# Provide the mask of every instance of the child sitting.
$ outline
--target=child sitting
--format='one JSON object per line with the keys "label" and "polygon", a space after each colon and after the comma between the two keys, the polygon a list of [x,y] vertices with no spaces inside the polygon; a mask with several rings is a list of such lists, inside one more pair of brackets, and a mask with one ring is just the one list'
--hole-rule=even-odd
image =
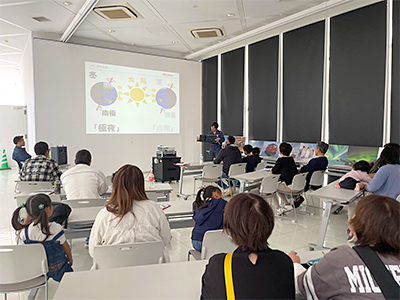
{"label": "child sitting", "polygon": [[243,162],[247,163],[246,166],[246,173],[254,171],[259,162],[258,158],[254,155],[252,153],[253,149],[252,145],[251,145],[248,144],[243,147],[244,154],[247,156],[242,159]]}
{"label": "child sitting", "polygon": [[367,161],[363,160],[360,161],[354,164],[352,170],[340,178],[338,182],[335,185],[336,188],[342,188],[356,190],[357,188],[357,183],[362,182],[369,183],[372,179],[368,174],[370,169],[370,165]]}
{"label": "child sitting", "polygon": [[[54,279],[55,281],[60,282],[65,272],[71,272],[73,271],[71,267],[73,262],[72,257],[71,250],[61,226],[57,223],[48,221],[48,218],[52,215],[53,211],[50,197],[44,194],[37,194],[28,198],[27,202],[15,210],[12,217],[12,225],[14,229],[19,231],[18,235],[19,239],[23,240],[25,244],[42,243],[46,252],[49,272],[48,272],[47,276]],[[22,208],[25,208],[27,212],[27,217],[22,224],[19,214]]]}
{"label": "child sitting", "polygon": [[252,152],[255,157],[257,157],[258,161],[259,164],[262,160],[261,156],[260,158],[260,153],[261,151],[259,147],[253,147],[253,151]]}
{"label": "child sitting", "polygon": [[[271,171],[272,174],[281,174],[280,179],[281,182],[279,183],[277,191],[277,195],[274,194],[272,198],[277,210],[277,214],[281,215],[286,212],[293,210],[293,208],[287,200],[285,195],[278,191],[286,192],[290,192],[293,178],[298,172],[294,159],[290,155],[292,150],[292,146],[288,143],[284,142],[279,145],[279,153],[281,156],[276,162],[274,166]],[[278,195],[284,203],[280,206],[277,196]]]}
{"label": "child sitting", "polygon": [[209,230],[213,230],[222,229],[223,221],[224,209],[227,202],[224,199],[220,189],[218,187],[209,185],[211,186],[201,188],[198,192],[195,200],[193,203],[193,207],[194,213],[193,218],[195,222],[194,228],[192,232],[192,244],[195,250],[201,252],[202,247],[202,243],[205,232]]}

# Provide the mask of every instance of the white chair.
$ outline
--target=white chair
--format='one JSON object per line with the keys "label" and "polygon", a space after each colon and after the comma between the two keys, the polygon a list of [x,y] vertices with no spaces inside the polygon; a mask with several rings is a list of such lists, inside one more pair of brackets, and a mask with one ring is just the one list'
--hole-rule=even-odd
{"label": "white chair", "polygon": [[[306,177],[308,173],[309,172],[304,172],[306,173],[301,173],[294,176],[292,182],[291,186],[291,190],[290,192],[286,192],[280,191],[278,192],[284,194],[289,201],[289,202],[293,207],[295,218],[292,222],[297,222],[297,213],[295,208],[294,207],[294,197],[297,196],[304,194],[304,190],[306,183]],[[288,199],[287,195],[288,196],[290,197]]]}
{"label": "white chair", "polygon": [[98,198],[92,198],[90,199],[73,199],[63,200],[62,203],[68,204],[72,209],[77,208],[92,207],[103,206],[105,205],[107,201],[106,199]]}
{"label": "white chair", "polygon": [[272,198],[272,197],[276,192],[277,189],[280,176],[279,173],[278,175],[274,175],[265,177],[262,181],[260,188],[260,194],[265,197],[268,198]]}
{"label": "white chair", "polygon": [[228,183],[230,187],[231,185],[231,183],[236,180],[235,179],[234,177],[237,175],[238,175],[246,173],[246,167],[247,163],[235,163],[230,166],[229,170],[228,179]]}
{"label": "white chair", "polygon": [[265,169],[267,165],[267,162],[266,161],[262,161],[259,163],[258,164],[256,168],[256,171],[259,171]]}
{"label": "white chair", "polygon": [[220,180],[221,180],[223,164],[208,164],[203,167],[202,175],[194,176],[194,194],[196,194],[196,180],[200,180],[202,185],[206,182],[216,182]]}
{"label": "white chair", "polygon": [[[307,202],[307,206],[314,208],[314,213],[316,208],[314,204],[314,200],[312,195],[313,191],[311,187],[314,186],[319,187],[323,185],[324,179],[324,175],[325,171],[314,171],[310,179],[309,186],[310,184],[310,188],[308,192],[308,196],[307,195],[307,193],[305,193],[305,198]],[[309,205],[309,197],[307,197],[310,196],[311,197],[312,205]]]}
{"label": "white chair", "polygon": [[52,183],[48,181],[16,181],[16,190],[15,188],[16,193],[29,193],[38,191],[43,190],[51,190],[54,188]]}
{"label": "white chair", "polygon": [[107,186],[111,186],[112,184],[112,176],[110,175],[105,177]]}
{"label": "white chair", "polygon": [[45,287],[45,299],[48,299],[47,273],[48,271],[47,258],[45,250],[42,244],[30,244],[26,245],[0,246],[0,293],[4,293],[7,300],[7,293],[13,293],[27,290],[36,289],[40,287]]}
{"label": "white chair", "polygon": [[128,244],[104,245],[94,247],[93,265],[93,269],[97,270],[102,269],[119,268],[124,267],[162,263],[164,250],[162,241],[154,241],[150,242],[143,242]]}
{"label": "white chair", "polygon": [[156,202],[158,201],[157,193],[155,192],[146,192],[146,194],[149,200],[152,200]]}
{"label": "white chair", "polygon": [[230,237],[221,229],[219,230],[211,230],[206,232],[203,239],[202,249],[201,253],[193,249],[188,251],[188,261],[190,261],[191,254],[195,260],[203,260],[208,259],[215,254],[220,253],[230,253],[234,251],[237,247],[232,241]]}
{"label": "white chair", "polygon": [[399,196],[395,199],[399,202],[400,202],[400,195],[398,195]]}

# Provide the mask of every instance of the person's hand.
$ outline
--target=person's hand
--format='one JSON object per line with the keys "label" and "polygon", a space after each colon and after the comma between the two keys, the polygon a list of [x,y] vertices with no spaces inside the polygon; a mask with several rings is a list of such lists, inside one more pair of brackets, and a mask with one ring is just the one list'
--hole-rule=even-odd
{"label": "person's hand", "polygon": [[273,174],[272,168],[270,171],[271,174]]}
{"label": "person's hand", "polygon": [[215,142],[219,142],[220,140],[220,138],[216,138],[215,141]]}
{"label": "person's hand", "polygon": [[300,263],[300,258],[297,254],[296,252],[292,251],[287,255],[292,259],[293,263]]}
{"label": "person's hand", "polygon": [[339,188],[340,190],[341,187],[338,181],[337,183],[336,181],[335,188]]}
{"label": "person's hand", "polygon": [[358,184],[357,182],[355,189],[353,190],[358,191],[359,191],[363,189],[367,184],[363,183],[364,182],[359,182]]}
{"label": "person's hand", "polygon": [[73,261],[72,257],[70,258],[69,259],[69,265],[72,266],[73,265]]}

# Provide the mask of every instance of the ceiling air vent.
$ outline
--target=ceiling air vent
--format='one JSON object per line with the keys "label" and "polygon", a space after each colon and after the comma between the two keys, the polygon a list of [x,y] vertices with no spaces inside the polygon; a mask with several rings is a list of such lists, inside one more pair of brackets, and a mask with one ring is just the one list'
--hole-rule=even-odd
{"label": "ceiling air vent", "polygon": [[198,39],[203,38],[223,37],[224,36],[226,35],[223,27],[210,27],[206,28],[198,28],[188,29],[194,38]]}
{"label": "ceiling air vent", "polygon": [[51,21],[51,20],[43,16],[38,16],[40,17],[32,17],[32,19],[38,22],[47,22]]}
{"label": "ceiling air vent", "polygon": [[103,18],[107,20],[126,20],[139,19],[143,19],[143,17],[132,7],[127,3],[125,4],[110,4],[97,6],[92,10],[96,13]]}

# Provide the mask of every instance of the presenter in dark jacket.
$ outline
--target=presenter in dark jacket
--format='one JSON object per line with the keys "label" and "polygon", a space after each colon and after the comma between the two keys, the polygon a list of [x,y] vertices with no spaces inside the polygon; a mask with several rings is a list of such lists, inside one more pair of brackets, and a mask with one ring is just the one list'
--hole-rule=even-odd
{"label": "presenter in dark jacket", "polygon": [[[222,178],[228,178],[229,170],[231,165],[235,163],[241,163],[242,159],[240,151],[238,147],[234,144],[236,140],[233,136],[229,136],[226,143],[226,147],[220,151],[220,152],[214,161],[215,164],[219,164],[219,163],[223,162],[223,171]],[[219,182],[219,185],[225,188],[226,186],[223,182]]]}
{"label": "presenter in dark jacket", "polygon": [[210,143],[211,144],[210,149],[210,157],[211,161],[215,159],[218,155],[222,148],[222,145],[225,140],[223,132],[218,130],[218,126],[219,126],[217,122],[213,122],[211,126],[211,131],[207,134],[210,135],[214,135],[215,139],[214,142]]}
{"label": "presenter in dark jacket", "polygon": [[[242,299],[295,299],[294,270],[292,261],[286,254],[278,250],[273,250],[268,247],[268,239],[274,227],[274,215],[270,206],[264,199],[257,195],[249,193],[242,193],[233,197],[228,203],[225,208],[223,227],[226,232],[238,247],[232,254],[219,253],[211,257],[202,278],[202,290],[201,299],[227,299],[227,286],[237,300]],[[226,281],[234,283],[226,285]]]}
{"label": "presenter in dark jacket", "polygon": [[25,142],[23,136],[16,136],[15,138],[14,136],[13,143],[16,145],[13,151],[12,157],[17,163],[19,167],[20,170],[22,166],[22,163],[26,161],[27,159],[31,158],[31,155],[27,153],[26,148],[24,148],[25,144]]}
{"label": "presenter in dark jacket", "polygon": [[193,204],[193,209],[194,213],[193,218],[195,222],[195,225],[192,232],[192,244],[195,250],[201,252],[204,235],[206,231],[213,230],[222,229],[224,212],[224,209],[227,202],[224,199],[220,189],[218,187],[209,185],[211,186],[201,188],[198,192],[195,200]]}
{"label": "presenter in dark jacket", "polygon": [[310,189],[310,185],[309,185],[312,174],[316,171],[325,171],[327,168],[328,164],[328,160],[325,156],[325,155],[328,150],[329,146],[328,144],[321,141],[317,143],[317,145],[315,149],[315,158],[311,159],[308,163],[308,164],[302,167],[300,171],[300,173],[310,172],[307,175],[306,179],[306,183],[305,190],[306,191]]}

